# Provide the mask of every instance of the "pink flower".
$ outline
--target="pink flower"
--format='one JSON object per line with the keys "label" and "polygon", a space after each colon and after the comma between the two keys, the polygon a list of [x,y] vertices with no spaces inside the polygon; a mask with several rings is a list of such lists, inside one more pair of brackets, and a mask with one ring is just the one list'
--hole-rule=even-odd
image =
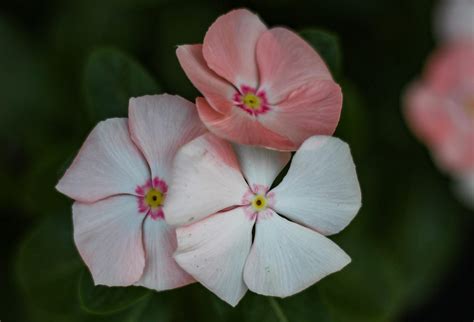
{"label": "pink flower", "polygon": [[190,80],[204,96],[196,99],[199,116],[208,128],[217,135],[231,141],[243,144],[262,146],[280,150],[296,150],[309,137],[317,134],[332,135],[339,120],[342,103],[342,95],[340,87],[334,82],[328,68],[315,50],[301,38],[290,30],[280,27],[268,29],[256,15],[244,9],[238,9],[218,18],[209,29],[205,36],[203,44],[178,46],[177,55],[181,65]]}
{"label": "pink flower", "polygon": [[81,256],[91,271],[95,284],[114,286],[139,285],[158,290],[175,288],[193,282],[192,277],[187,274],[177,265],[172,256],[176,246],[175,230],[164,221],[163,205],[165,204],[169,187],[171,164],[178,147],[206,132],[198,117],[193,104],[177,96],[160,95],[131,98],[129,109],[129,120],[122,118],[109,119],[98,124],[90,134],[71,166],[57,185],[58,190],[76,201],[73,206],[74,239]]}
{"label": "pink flower", "polygon": [[283,297],[289,296],[303,290],[327,275],[340,270],[350,262],[350,258],[335,243],[325,237],[339,232],[353,219],[361,205],[361,194],[353,162],[347,144],[333,137],[315,136],[306,140],[294,156],[287,174],[278,186],[271,188],[274,180],[290,159],[290,153],[240,145],[232,146],[225,141],[209,133],[194,140],[182,148],[177,154],[173,170],[173,179],[165,206],[166,220],[172,225],[184,225],[177,229],[178,247],[174,257],[182,268],[223,300],[235,306],[249,289],[260,294]]}
{"label": "pink flower", "polygon": [[453,43],[437,51],[429,61],[422,79],[416,82],[409,88],[405,98],[406,116],[409,124],[415,133],[430,149],[441,168],[455,175],[474,171],[474,43]]}

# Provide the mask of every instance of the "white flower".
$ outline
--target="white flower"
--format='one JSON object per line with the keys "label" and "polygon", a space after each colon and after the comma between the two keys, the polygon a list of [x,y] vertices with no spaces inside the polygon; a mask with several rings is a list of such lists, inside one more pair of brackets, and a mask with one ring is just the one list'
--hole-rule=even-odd
{"label": "white flower", "polygon": [[327,275],[340,270],[350,262],[350,257],[326,236],[337,233],[347,226],[359,210],[361,203],[361,193],[353,161],[347,144],[336,138],[324,136],[315,136],[306,140],[294,156],[287,174],[278,186],[271,188],[274,180],[290,159],[290,153],[273,151],[255,147],[234,145],[235,151],[229,143],[209,133],[190,142],[177,153],[173,170],[172,181],[164,209],[166,221],[173,225],[187,225],[177,229],[178,246],[175,256],[177,263],[187,272],[222,299],[235,306],[249,289],[259,294],[283,297],[289,296],[303,290]]}

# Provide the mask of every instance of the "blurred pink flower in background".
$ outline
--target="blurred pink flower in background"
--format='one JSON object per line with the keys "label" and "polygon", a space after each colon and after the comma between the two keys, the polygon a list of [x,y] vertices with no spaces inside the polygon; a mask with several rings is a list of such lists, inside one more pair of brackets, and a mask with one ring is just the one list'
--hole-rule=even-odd
{"label": "blurred pink flower in background", "polygon": [[406,93],[405,102],[407,120],[414,133],[429,147],[440,168],[451,174],[458,182],[461,193],[469,203],[474,203],[474,193],[473,189],[474,169],[474,42],[449,42],[435,52],[427,63],[423,76],[412,84]]}
{"label": "blurred pink flower in background", "polygon": [[180,97],[168,95],[156,95],[129,99],[129,118],[112,118],[99,123],[89,135],[74,161],[57,185],[59,191],[75,200],[73,208],[74,239],[80,254],[91,272],[95,283],[110,286],[141,285],[158,291],[179,287],[195,281],[178,266],[172,256],[176,248],[176,240],[175,229],[165,222],[163,209],[169,185],[172,162],[179,147],[207,131],[199,120],[194,104]]}
{"label": "blurred pink flower in background", "polygon": [[167,220],[170,224],[180,226],[177,230],[178,247],[175,256],[179,265],[223,300],[234,306],[240,301],[248,289],[263,295],[286,297],[301,291],[328,275],[341,269],[350,262],[350,257],[326,236],[338,233],[350,223],[361,206],[361,193],[354,165],[348,145],[336,138],[325,136],[314,136],[306,140],[294,156],[287,174],[277,186],[272,189],[272,183],[291,158],[289,153],[242,145],[233,145],[209,133],[194,140],[182,148],[177,154],[167,201],[164,207]]}
{"label": "blurred pink flower in background", "polygon": [[443,42],[460,41],[474,41],[474,0],[444,0],[440,1],[434,16],[434,26],[438,39]]}
{"label": "blurred pink flower in background", "polygon": [[237,143],[261,146],[281,150],[295,150],[311,135],[332,135],[339,120],[342,104],[342,94],[339,85],[334,82],[330,72],[319,54],[297,34],[287,29],[279,27],[268,29],[256,15],[244,9],[238,9],[218,18],[208,30],[202,44],[179,46],[177,50],[178,59],[187,76],[198,90],[205,96],[196,99],[199,116],[209,130],[221,137]]}

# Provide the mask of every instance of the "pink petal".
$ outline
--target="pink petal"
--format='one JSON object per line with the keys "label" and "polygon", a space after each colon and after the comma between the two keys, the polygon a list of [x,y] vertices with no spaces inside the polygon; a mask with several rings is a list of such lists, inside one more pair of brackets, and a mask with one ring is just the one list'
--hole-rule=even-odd
{"label": "pink petal", "polygon": [[241,173],[234,151],[229,143],[209,133],[196,139],[185,146],[176,155],[172,176],[172,181],[164,206],[165,219],[172,225],[179,225],[191,223],[229,207],[239,205],[243,196],[247,190],[248,186]]}
{"label": "pink petal", "polygon": [[273,190],[275,203],[273,209],[288,218],[311,228],[324,235],[335,234],[347,226],[357,213],[361,206],[361,192],[355,168],[348,145],[335,137],[314,136],[305,141],[301,147],[294,156],[289,171],[281,183]]}
{"label": "pink petal", "polygon": [[454,136],[451,137],[441,145],[433,147],[433,150],[436,160],[439,164],[439,166],[455,174],[463,173],[467,171],[474,171],[474,125],[470,132],[464,133],[461,131],[457,131]]}
{"label": "pink petal", "polygon": [[424,80],[421,85],[417,83],[409,88],[405,99],[407,119],[415,134],[428,145],[440,167],[452,173],[456,174],[471,170],[474,166],[474,123],[469,109],[474,89],[474,47],[472,43],[455,42],[444,46],[431,57],[426,67]]}
{"label": "pink petal", "polygon": [[129,116],[130,120],[129,123],[131,135],[133,140],[142,151],[150,166],[153,177],[158,177],[168,179],[169,172],[171,171],[172,162],[177,151],[180,147],[206,131],[199,119],[194,104],[178,96],[165,94],[161,95],[146,96],[130,99]]}
{"label": "pink petal", "polygon": [[470,42],[460,42],[441,47],[431,56],[426,66],[425,74],[425,78],[428,87],[430,87],[439,94],[452,94],[453,90],[458,90],[469,81],[471,86],[468,90],[472,92],[474,69],[474,43]]}
{"label": "pink petal", "polygon": [[319,80],[332,80],[332,77],[325,63],[316,51],[305,41],[299,36],[293,32],[284,28],[274,28],[263,33],[258,42],[256,55],[260,74],[260,88],[267,91],[269,100],[271,104],[277,104],[284,100],[293,91],[310,81]]}
{"label": "pink petal", "polygon": [[330,274],[340,270],[350,262],[349,256],[334,243],[322,235],[303,226],[290,222],[273,212],[273,215],[257,220],[255,238],[244,269],[244,277],[245,283],[250,290],[259,294],[271,296],[284,297],[290,296],[303,290]]}
{"label": "pink petal", "polygon": [[208,104],[204,98],[197,98],[196,103],[200,117],[208,129],[218,136],[236,143],[243,144],[261,146],[279,150],[285,150],[289,151],[294,150],[298,147],[287,138],[272,131],[266,128],[252,116],[250,116],[244,111],[238,108],[233,108],[229,115],[224,115],[217,112]]}
{"label": "pink petal", "polygon": [[130,138],[126,119],[109,119],[98,124],[89,135],[72,164],[58,184],[56,189],[71,198],[83,202],[93,202],[116,194],[134,194],[137,186],[148,180],[150,176],[147,164]]}
{"label": "pink petal", "polygon": [[223,300],[234,307],[246,293],[247,289],[243,281],[243,271],[252,241],[252,229],[254,222],[245,215],[243,209],[240,207],[224,213],[219,213],[191,225],[177,229],[178,247],[175,256],[177,263],[197,280]]}
{"label": "pink petal", "polygon": [[266,26],[262,23],[258,16],[244,9],[238,9],[230,12],[218,18],[211,26],[205,36],[203,44],[203,55],[209,67],[219,75],[226,79],[239,89],[241,85],[247,85],[255,88],[258,84],[258,73],[255,55],[257,42],[262,33],[267,30]]}
{"label": "pink petal", "polygon": [[130,286],[140,279],[145,265],[145,256],[142,239],[142,225],[144,216],[140,214],[137,209],[136,197],[123,195],[108,198],[92,204],[86,204],[78,202],[74,203],[73,208],[74,240],[81,256],[91,272],[96,285],[119,286]]}
{"label": "pink petal", "polygon": [[405,97],[405,111],[408,122],[414,132],[418,137],[432,146],[442,144],[456,133],[456,128],[452,121],[448,107],[444,109],[443,105],[445,98],[440,96],[425,86],[415,82],[408,90]]}
{"label": "pink petal", "polygon": [[179,46],[176,52],[179,61],[186,74],[193,84],[206,98],[211,105],[220,113],[227,114],[233,106],[232,102],[236,89],[229,83],[210,70],[205,61],[202,52],[202,45],[185,45]]}
{"label": "pink petal", "polygon": [[175,229],[170,226],[163,220],[154,220],[148,216],[144,223],[144,241],[146,256],[146,263],[142,278],[135,284],[159,291],[177,288],[194,282],[194,279],[180,268],[173,257],[173,254],[177,247],[176,234]]}
{"label": "pink petal", "polygon": [[305,85],[291,93],[289,97],[260,118],[262,124],[272,131],[288,138],[298,147],[308,138],[314,135],[333,135],[339,121],[342,105],[342,97],[341,88],[335,82],[328,80],[318,80]]}
{"label": "pink petal", "polygon": [[[247,181],[251,187],[254,185],[262,185],[268,187],[270,187],[275,179],[281,171],[288,163],[292,155],[288,152],[282,152],[256,147],[234,144],[234,150],[236,151],[242,171]],[[263,190],[263,194],[267,192]]]}

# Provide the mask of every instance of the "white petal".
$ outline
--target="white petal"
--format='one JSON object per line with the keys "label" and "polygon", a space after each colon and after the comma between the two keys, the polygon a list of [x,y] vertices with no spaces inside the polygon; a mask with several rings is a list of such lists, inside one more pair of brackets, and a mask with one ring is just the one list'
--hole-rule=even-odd
{"label": "white petal", "polygon": [[243,195],[249,188],[241,173],[234,151],[228,142],[208,133],[196,139],[185,146],[176,154],[172,175],[172,182],[164,206],[165,219],[172,225],[188,224],[230,207],[241,204]]}
{"label": "white petal", "polygon": [[455,177],[456,181],[455,190],[459,197],[462,202],[468,207],[474,210],[474,171],[462,173]]}
{"label": "white petal", "polygon": [[435,23],[435,31],[439,39],[439,40],[447,42],[462,41],[474,41],[474,1],[470,0],[444,0],[439,2],[438,8],[435,11],[434,21]]}
{"label": "white petal", "polygon": [[258,184],[270,187],[274,180],[289,161],[291,157],[290,152],[283,152],[245,145],[234,144],[234,149],[238,157],[242,171],[249,185]]}
{"label": "white petal", "polygon": [[298,224],[293,223],[272,212],[274,214],[263,218],[259,217],[257,221],[255,240],[244,268],[244,279],[248,288],[254,292],[264,295],[286,297],[302,291],[326,276],[340,270],[350,262],[349,256],[334,243],[322,235]]}
{"label": "white petal", "polygon": [[167,224],[164,220],[160,219],[155,220],[148,216],[144,223],[144,239],[146,258],[146,263],[142,278],[135,284],[159,291],[177,288],[193,282],[194,280],[191,276],[182,270],[178,265],[173,257],[173,253],[176,251],[177,245],[175,229]]}
{"label": "white petal", "polygon": [[335,234],[347,226],[357,213],[361,205],[361,192],[355,168],[348,145],[337,138],[322,136],[315,136],[306,140],[294,156],[288,173],[280,184],[273,190],[275,203],[274,210],[283,215],[295,221],[310,227],[325,235]]}
{"label": "white petal", "polygon": [[95,283],[110,286],[125,286],[133,284],[141,277],[145,264],[145,257],[142,239],[142,225],[144,216],[138,212],[136,196],[121,195],[108,198],[92,204],[87,204],[76,202],[73,207],[74,239],[79,252],[92,274]]}
{"label": "white petal", "polygon": [[194,104],[178,96],[164,94],[162,95],[146,96],[130,99],[129,116],[130,119],[129,124],[133,140],[141,150],[150,165],[153,177],[159,177],[167,180],[171,169],[172,163],[177,150],[183,145],[200,135],[206,132],[205,128],[199,118]]}
{"label": "white petal", "polygon": [[252,228],[255,222],[245,214],[241,206],[227,212],[216,214],[194,224],[177,229],[178,247],[175,257],[178,264],[197,280],[223,300],[234,307],[244,295],[247,289],[243,281],[243,270],[245,262],[249,253],[252,239]]}
{"label": "white petal", "polygon": [[149,169],[140,152],[131,140],[126,119],[119,119],[115,118],[101,122],[95,127],[86,140],[74,161],[56,187],[59,191],[76,200],[83,202],[93,202],[116,194],[134,194],[137,185],[142,185],[150,178]]}

